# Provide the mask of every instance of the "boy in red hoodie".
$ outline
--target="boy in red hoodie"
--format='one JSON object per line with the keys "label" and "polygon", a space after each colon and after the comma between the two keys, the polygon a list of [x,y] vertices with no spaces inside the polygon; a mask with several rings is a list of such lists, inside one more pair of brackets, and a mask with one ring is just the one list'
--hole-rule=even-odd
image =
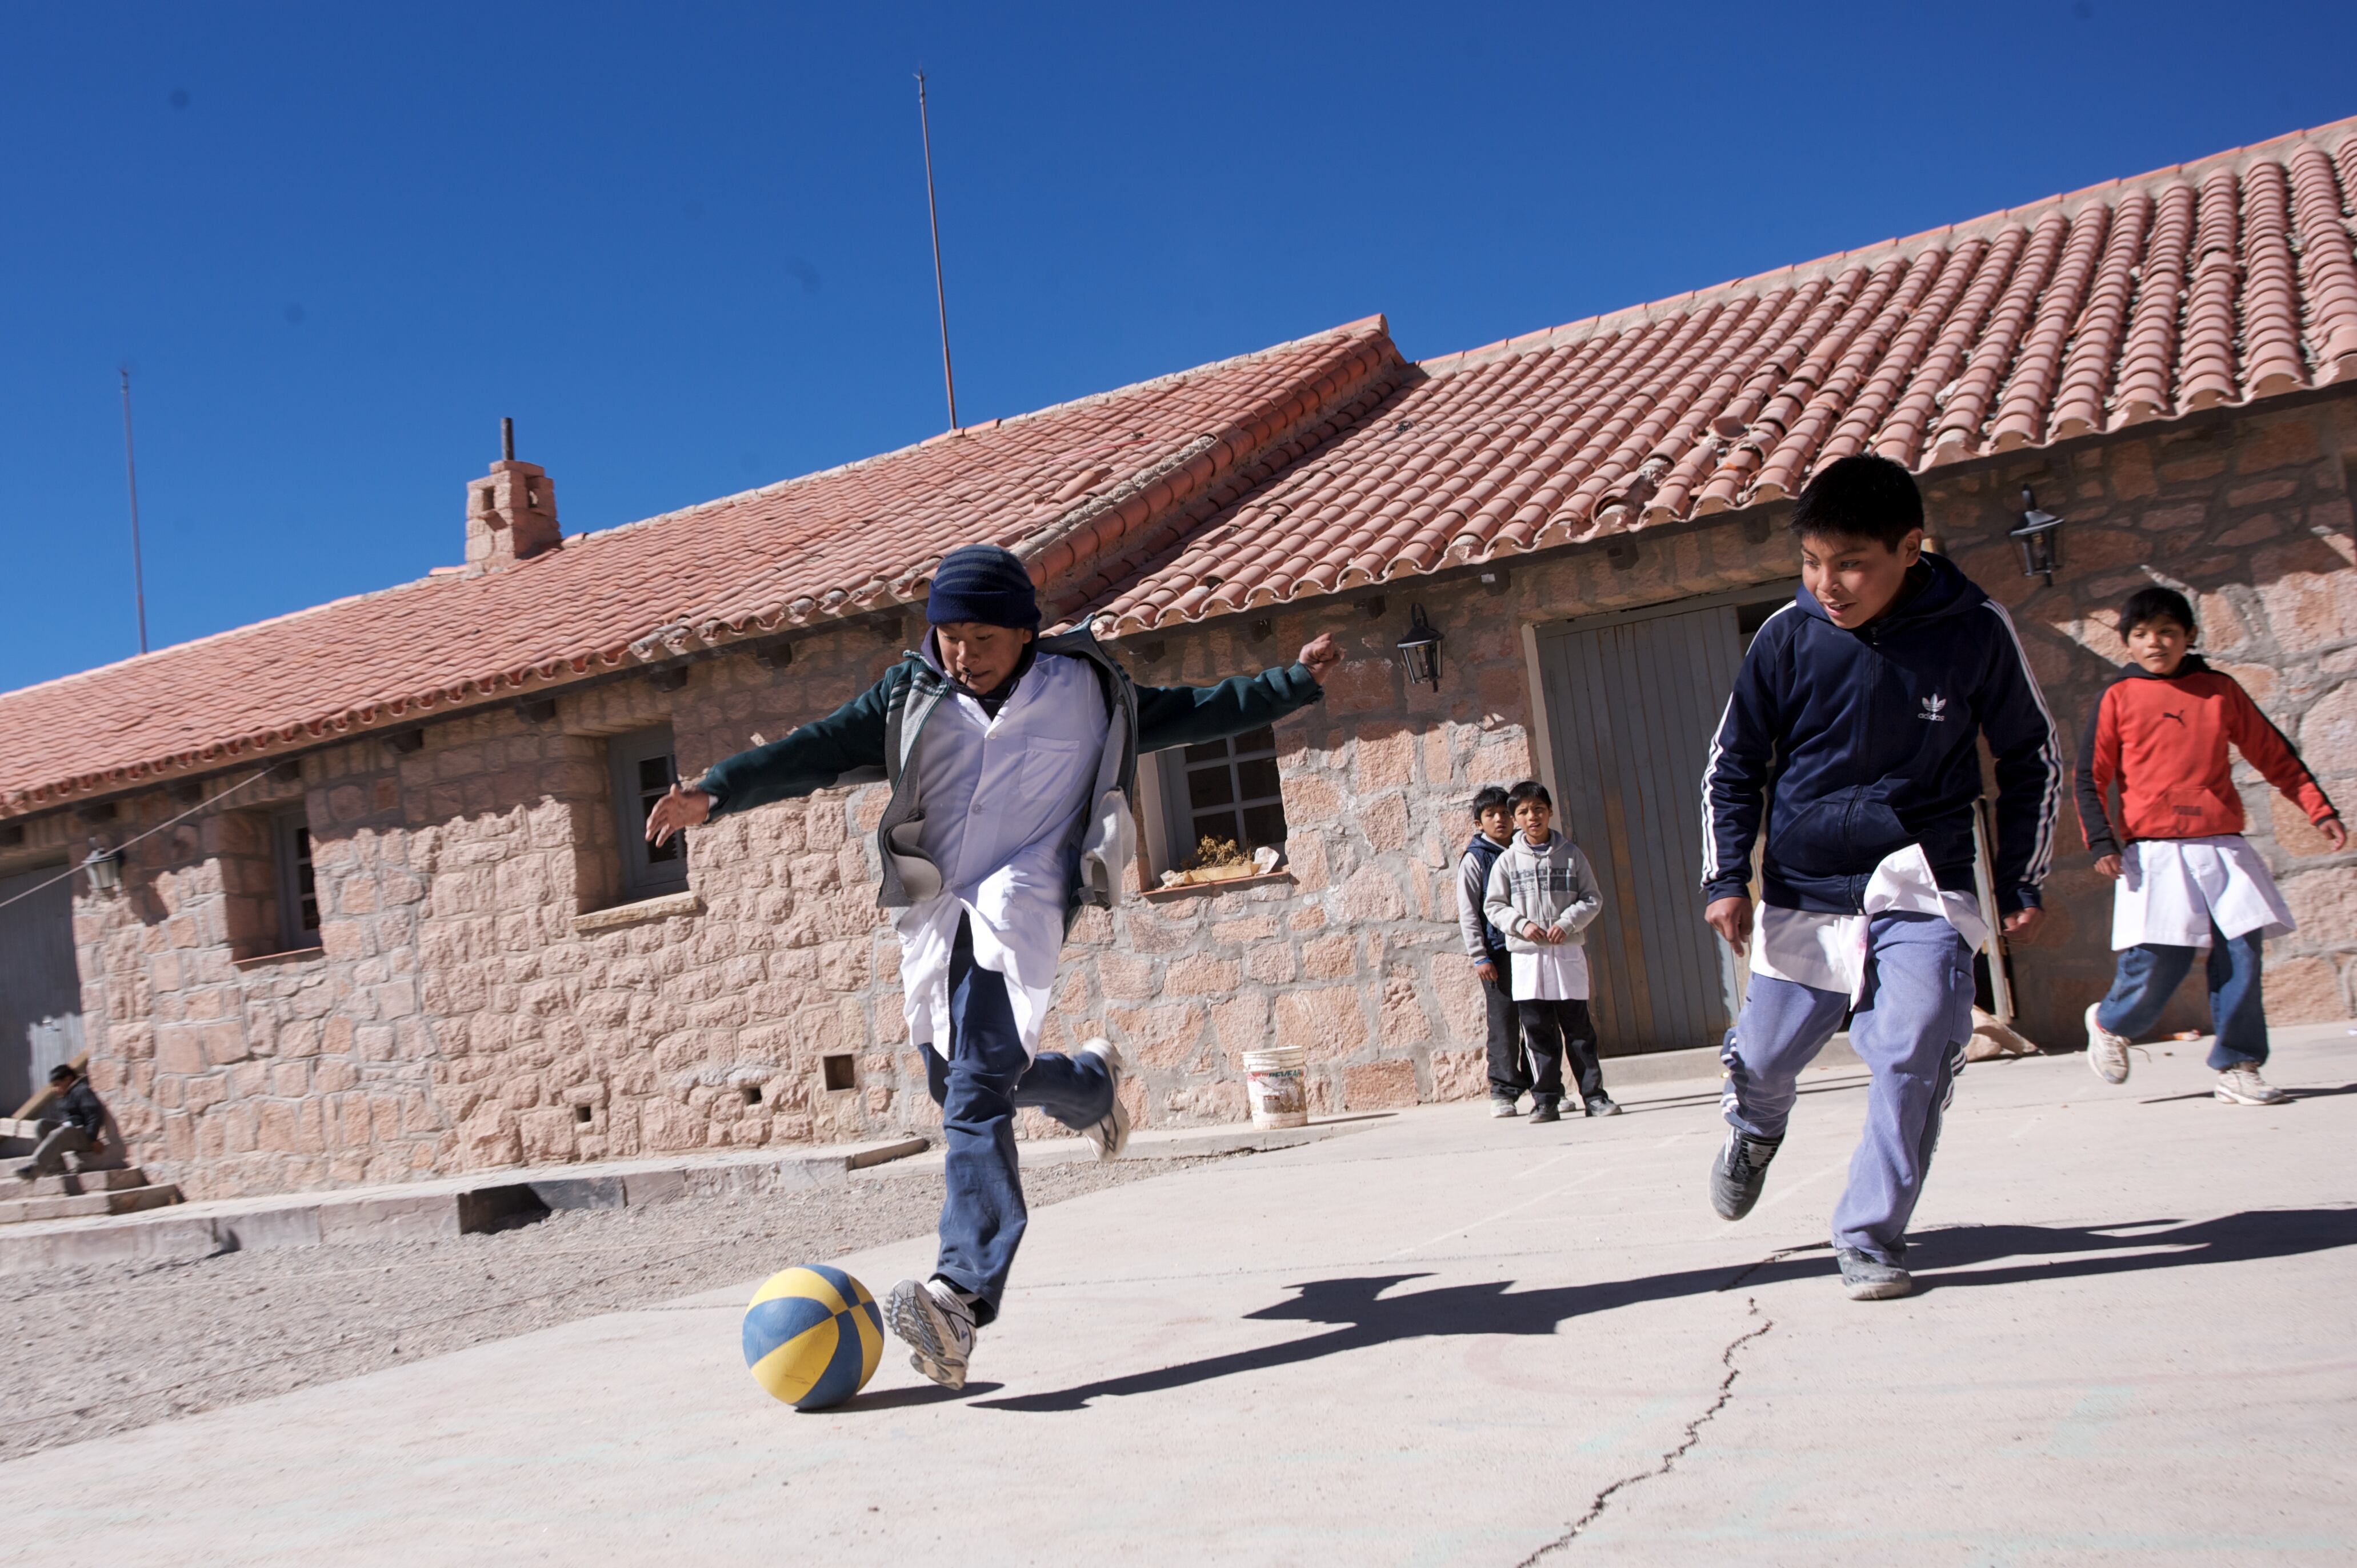
{"label": "boy in red hoodie", "polygon": [[[2192,609],[2180,593],[2151,586],[2127,599],[2117,624],[2132,659],[2101,695],[2083,739],[2077,784],[2082,827],[2100,873],[2118,880],[2113,945],[2120,954],[2114,985],[2085,1015],[2091,1069],[2109,1084],[2126,1081],[2131,1040],[2151,1028],[2200,949],[2208,948],[2207,976],[2215,1036],[2208,1065],[2219,1073],[2214,1098],[2236,1104],[2272,1104],[2288,1098],[2259,1075],[2269,1051],[2260,988],[2264,938],[2289,934],[2295,924],[2263,861],[2242,836],[2245,813],[2232,779],[2229,742],[2316,825],[2335,852],[2348,840],[2335,809],[2291,746],[2236,682],[2188,650],[2197,633]],[[2116,780],[2126,849],[2115,835],[2106,793]]]}

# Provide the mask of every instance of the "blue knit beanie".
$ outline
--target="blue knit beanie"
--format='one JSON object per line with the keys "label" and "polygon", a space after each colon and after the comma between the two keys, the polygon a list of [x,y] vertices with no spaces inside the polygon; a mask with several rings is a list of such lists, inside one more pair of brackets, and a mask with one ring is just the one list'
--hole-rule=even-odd
{"label": "blue knit beanie", "polygon": [[995,545],[976,544],[957,548],[945,555],[933,575],[928,596],[927,618],[931,626],[961,621],[1037,630],[1042,618],[1031,578],[1021,560],[1011,552]]}

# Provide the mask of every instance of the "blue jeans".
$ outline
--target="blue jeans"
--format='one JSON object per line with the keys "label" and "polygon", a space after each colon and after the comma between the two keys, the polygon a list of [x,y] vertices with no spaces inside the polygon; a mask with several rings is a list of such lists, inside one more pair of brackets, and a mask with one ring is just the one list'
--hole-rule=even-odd
{"label": "blue jeans", "polygon": [[[1890,914],[1872,918],[1864,993],[1851,1015],[1850,1045],[1871,1072],[1866,1124],[1851,1162],[1848,1183],[1833,1213],[1833,1242],[1895,1265],[1903,1261],[1906,1229],[1921,1191],[1971,1031],[1974,988],[1971,950],[1945,919],[1932,915]],[[1750,1136],[1781,1140],[1797,1095],[1798,1077],[1839,1026],[1849,1000],[1842,993],[1754,974],[1740,1015],[1721,1049],[1727,1078],[1721,1103],[1727,1122]]]}
{"label": "blue jeans", "polygon": [[1019,1177],[1013,1122],[1016,1109],[1030,1105],[1075,1129],[1092,1125],[1110,1112],[1114,1092],[1111,1078],[1098,1058],[1044,1052],[1028,1061],[1003,976],[974,963],[970,927],[962,917],[951,959],[951,1048],[947,1060],[929,1045],[923,1047],[930,1094],[944,1113],[946,1194],[939,1222],[940,1247],[935,1274],[973,1297],[976,1322],[994,1320],[1028,1218]]}
{"label": "blue jeans", "polygon": [[[2262,1066],[2269,1057],[2261,984],[2263,935],[2255,930],[2230,940],[2212,924],[2206,975],[2215,1039],[2207,1062],[2212,1069],[2222,1072],[2241,1065]],[[2098,1005],[2097,1021],[2107,1031],[2134,1040],[2154,1026],[2172,993],[2190,971],[2198,949],[2188,946],[2144,944],[2120,951],[2113,987]]]}

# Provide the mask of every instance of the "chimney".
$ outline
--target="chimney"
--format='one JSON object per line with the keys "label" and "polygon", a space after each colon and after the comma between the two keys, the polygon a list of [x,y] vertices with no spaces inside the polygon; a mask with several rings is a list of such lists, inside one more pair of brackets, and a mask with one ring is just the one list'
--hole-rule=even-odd
{"label": "chimney", "polygon": [[552,483],[539,466],[515,460],[511,419],[501,419],[502,459],[490,465],[488,476],[468,486],[466,560],[469,569],[496,570],[562,546]]}

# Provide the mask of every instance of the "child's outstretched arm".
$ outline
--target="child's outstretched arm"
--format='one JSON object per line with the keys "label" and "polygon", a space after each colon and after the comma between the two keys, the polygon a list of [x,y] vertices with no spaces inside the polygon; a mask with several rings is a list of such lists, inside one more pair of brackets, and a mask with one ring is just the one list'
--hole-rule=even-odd
{"label": "child's outstretched arm", "polygon": [[2059,741],[2053,722],[2008,614],[1991,599],[1984,607],[2003,627],[1982,684],[1972,702],[1994,756],[1998,793],[1994,806],[1996,827],[1993,870],[1996,899],[2007,932],[2023,931],[2035,922],[2040,906],[2039,888],[2050,868],[2063,779]]}
{"label": "child's outstretched arm", "polygon": [[706,769],[694,785],[675,785],[648,815],[649,841],[660,843],[683,828],[699,825],[713,816],[810,794],[836,784],[883,778],[887,719],[892,685],[907,677],[898,666],[869,689],[826,717],[801,726],[780,739],[730,757]]}
{"label": "child's outstretched arm", "polygon": [[1329,634],[1322,634],[1304,648],[1297,663],[1254,677],[1232,677],[1208,687],[1136,687],[1140,753],[1218,740],[1262,727],[1320,699],[1323,679],[1341,657]]}
{"label": "child's outstretched arm", "polygon": [[2229,737],[2247,760],[2281,793],[2298,806],[2337,851],[2344,846],[2348,837],[2335,808],[2286,736],[2265,714],[2237,682],[2233,683],[2224,715]]}

